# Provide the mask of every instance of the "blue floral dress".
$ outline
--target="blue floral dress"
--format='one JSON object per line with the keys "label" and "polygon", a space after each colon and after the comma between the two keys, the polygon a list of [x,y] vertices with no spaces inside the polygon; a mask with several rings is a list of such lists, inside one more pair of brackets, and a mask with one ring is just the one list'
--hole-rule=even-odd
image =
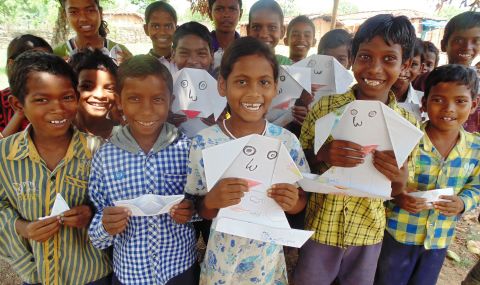
{"label": "blue floral dress", "polygon": [[[212,226],[204,261],[201,266],[200,285],[242,284],[279,285],[288,285],[287,274],[283,250],[282,246],[259,241],[214,231]],[[223,133],[219,126],[215,125],[201,131],[193,139],[190,154],[186,190],[188,194],[203,196],[207,194],[207,190],[202,153],[203,149],[230,141],[230,137]],[[310,172],[305,156],[298,140],[292,133],[278,126],[268,123],[265,136],[276,138],[283,142],[301,172]]]}

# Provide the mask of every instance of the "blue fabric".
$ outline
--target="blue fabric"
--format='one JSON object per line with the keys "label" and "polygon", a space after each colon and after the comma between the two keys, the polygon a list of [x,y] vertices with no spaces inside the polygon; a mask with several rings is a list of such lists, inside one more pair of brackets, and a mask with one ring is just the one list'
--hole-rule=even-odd
{"label": "blue fabric", "polygon": [[388,285],[392,284],[401,285],[435,285],[447,253],[447,248],[426,250],[423,245],[407,245],[398,242],[387,232],[385,232],[382,248],[378,262],[374,285]]}
{"label": "blue fabric", "polygon": [[180,274],[192,266],[196,260],[195,235],[193,227],[190,223],[184,225],[176,224],[169,214],[146,217],[130,217],[125,231],[113,237],[106,232],[102,224],[102,214],[105,207],[113,206],[115,201],[135,198],[144,194],[173,195],[184,194],[190,140],[182,134],[179,138],[165,148],[147,153],[140,151],[133,153],[119,148],[110,142],[104,145],[95,155],[92,162],[89,184],[89,196],[97,209],[89,229],[89,233],[92,243],[100,249],[114,245],[113,264],[115,274],[122,284],[165,284],[172,278]]}

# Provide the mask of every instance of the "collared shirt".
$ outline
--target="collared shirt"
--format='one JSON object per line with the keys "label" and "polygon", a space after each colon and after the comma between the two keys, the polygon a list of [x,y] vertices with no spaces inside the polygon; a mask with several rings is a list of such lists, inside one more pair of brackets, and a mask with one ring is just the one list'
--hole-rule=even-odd
{"label": "collared shirt", "polygon": [[39,154],[29,134],[31,127],[0,141],[0,255],[8,261],[25,282],[31,283],[54,284],[58,285],[69,284],[84,284],[98,280],[110,274],[111,270],[110,260],[107,254],[103,251],[96,249],[88,239],[87,230],[64,226],[60,231],[47,241],[42,243],[20,237],[15,230],[15,221],[19,218],[29,221],[34,221],[42,217],[50,215],[57,193],[61,194],[71,208],[88,203],[87,190],[87,183],[92,155],[93,143],[98,142],[96,138],[87,136],[75,129],[65,156],[53,171],[49,170]]}
{"label": "collared shirt", "polygon": [[[385,210],[382,199],[360,198],[356,197],[311,193],[307,206],[306,217],[306,229],[315,231],[312,239],[320,243],[338,247],[372,245],[378,243],[382,240],[385,227]],[[303,149],[312,149],[314,144],[315,130],[315,124],[316,120],[341,107],[355,100],[354,90],[355,86],[344,94],[322,97],[312,108],[305,120],[302,129],[300,140]],[[398,106],[393,92],[390,92],[388,106],[408,120],[413,124],[418,125],[413,115]],[[312,169],[312,172],[321,173],[325,172],[329,167],[326,163],[321,163],[317,169]],[[414,165],[409,162],[409,170],[413,171]],[[333,138],[330,136],[326,142],[330,142]]]}
{"label": "collared shirt", "polygon": [[[219,67],[225,50],[221,47],[216,36],[216,32],[214,29],[211,33],[212,43],[212,45],[214,57],[213,69],[215,69]],[[241,38],[239,33],[235,31],[234,38],[235,39]]]}
{"label": "collared shirt", "polygon": [[[154,216],[130,217],[126,229],[120,234],[112,236],[107,233],[102,224],[102,214],[105,207],[114,206],[113,201],[132,199],[145,194],[172,195],[184,194],[190,141],[175,128],[175,137],[170,141],[162,140],[167,136],[163,129],[153,148],[147,154],[140,148],[126,126],[115,134],[110,141],[101,147],[92,160],[92,167],[89,182],[89,193],[92,201],[96,208],[96,212],[89,228],[89,234],[93,244],[100,249],[114,245],[113,265],[116,276],[124,284],[165,284],[172,278],[187,270],[196,261],[196,241],[192,224],[178,224],[167,214]],[[124,142],[124,146],[119,147],[117,142]]]}
{"label": "collared shirt", "polygon": [[427,116],[426,113],[422,113],[421,109],[422,105],[421,101],[424,94],[422,91],[415,90],[412,85],[413,84],[410,84],[407,93],[407,95],[404,102],[398,102],[398,105],[405,109],[411,113],[415,116],[417,120],[422,121],[423,117]]}
{"label": "collared shirt", "polygon": [[[118,64],[117,60],[121,57],[124,60],[132,56],[131,52],[127,48],[126,46],[117,43],[109,39],[104,39],[104,46],[101,50],[104,54],[108,56]],[[53,53],[67,60],[76,53],[78,52],[77,46],[76,46],[74,38],[71,38],[64,43],[54,48]],[[121,55],[118,53],[121,52]]]}
{"label": "collared shirt", "polygon": [[[0,132],[4,130],[4,129],[8,124],[14,115],[15,112],[8,102],[8,98],[11,94],[12,96],[11,89],[8,87],[3,90],[0,90]],[[23,119],[21,127],[21,131],[25,129],[29,123],[27,119]]]}
{"label": "collared shirt", "polygon": [[167,57],[156,54],[154,50],[152,49],[151,48],[148,54],[158,59],[158,61],[168,68],[167,69],[170,71],[170,72],[173,76],[178,70],[178,69],[174,62],[172,61],[171,56],[167,56]]}
{"label": "collared shirt", "polygon": [[[461,198],[465,206],[465,212],[478,207],[480,200],[480,138],[461,129],[459,141],[446,158],[441,155],[429,139],[428,135],[424,135],[419,145],[419,153],[414,158],[417,167],[409,182],[410,187],[419,191],[425,191],[442,188],[452,187],[455,194]],[[399,242],[410,245],[423,245],[427,249],[447,248],[453,239],[456,223],[461,215],[450,217],[442,215],[438,210],[430,209],[413,214],[402,209],[391,200],[386,203],[387,209],[387,231]],[[423,131],[428,122],[422,125]]]}

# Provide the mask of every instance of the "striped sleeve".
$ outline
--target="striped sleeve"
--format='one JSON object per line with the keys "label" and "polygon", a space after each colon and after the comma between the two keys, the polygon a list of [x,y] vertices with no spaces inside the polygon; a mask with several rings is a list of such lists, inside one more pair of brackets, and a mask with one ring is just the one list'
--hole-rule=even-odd
{"label": "striped sleeve", "polygon": [[104,228],[102,223],[103,209],[108,206],[104,196],[106,190],[102,179],[103,175],[101,156],[101,152],[97,152],[93,157],[90,171],[88,187],[88,194],[95,208],[95,213],[90,225],[88,232],[91,242],[96,248],[103,249],[113,245],[113,236],[109,235],[107,231]]}

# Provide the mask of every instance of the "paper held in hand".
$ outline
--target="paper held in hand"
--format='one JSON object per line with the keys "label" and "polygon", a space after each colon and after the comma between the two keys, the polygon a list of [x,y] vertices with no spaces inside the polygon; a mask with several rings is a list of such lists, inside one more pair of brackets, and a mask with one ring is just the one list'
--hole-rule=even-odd
{"label": "paper held in hand", "polygon": [[60,193],[57,193],[52,209],[51,214],[48,216],[42,217],[38,219],[41,220],[56,216],[57,216],[69,210],[70,210],[70,208],[65,200]]}
{"label": "paper held in hand", "polygon": [[136,198],[128,200],[123,200],[115,201],[114,204],[115,206],[124,207],[130,209],[132,213],[132,216],[153,216],[168,213],[173,206],[179,203],[184,199],[184,195],[169,195],[165,196],[152,194],[146,194]]}
{"label": "paper held in hand", "polygon": [[220,180],[224,178],[242,178],[249,181],[249,189],[239,204],[220,209],[215,222],[215,230],[230,234],[252,239],[284,245],[299,247],[314,233],[310,231],[302,231],[291,229],[282,208],[271,198],[267,196],[267,191],[273,184],[282,183],[288,183],[292,184],[302,178],[301,174],[282,142],[276,139],[258,135],[251,135],[203,150],[203,159],[205,167],[206,182],[208,191]]}

